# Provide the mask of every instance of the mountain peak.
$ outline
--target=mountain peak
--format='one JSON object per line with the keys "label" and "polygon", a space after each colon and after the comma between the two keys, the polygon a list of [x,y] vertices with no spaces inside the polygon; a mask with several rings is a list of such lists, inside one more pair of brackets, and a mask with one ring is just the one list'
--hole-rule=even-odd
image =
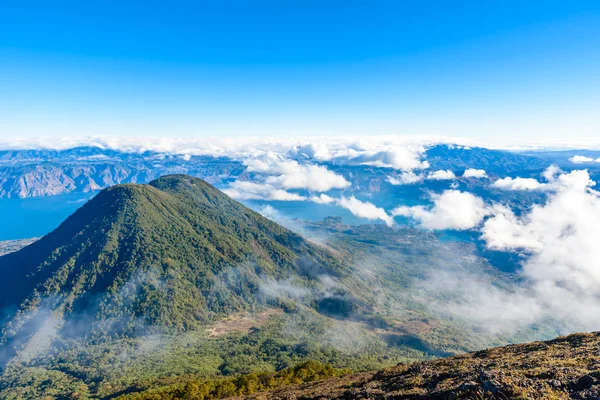
{"label": "mountain peak", "polygon": [[[309,243],[296,234],[280,226],[233,200],[203,180],[183,175],[169,175],[143,185],[133,184],[117,185],[103,190],[47,236],[17,252],[0,257],[0,271],[4,278],[0,285],[0,309],[12,310],[5,316],[10,319],[44,307],[65,322],[83,317],[93,326],[110,333],[118,327],[119,334],[135,334],[136,329],[185,330],[215,316],[260,307],[259,288],[261,279],[303,275],[302,262],[319,263],[325,270],[338,271],[342,264],[325,250]],[[24,321],[18,321],[12,324],[17,329]]]}

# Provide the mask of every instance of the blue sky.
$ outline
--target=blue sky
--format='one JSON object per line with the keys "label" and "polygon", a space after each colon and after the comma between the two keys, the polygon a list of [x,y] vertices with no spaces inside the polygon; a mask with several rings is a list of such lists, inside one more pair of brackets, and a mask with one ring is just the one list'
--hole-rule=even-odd
{"label": "blue sky", "polygon": [[403,2],[399,1],[308,1],[130,2],[36,2],[8,0],[0,7],[0,136],[146,135],[159,136],[272,136],[402,134],[538,140],[598,136],[600,130],[600,2],[596,1],[462,1]]}

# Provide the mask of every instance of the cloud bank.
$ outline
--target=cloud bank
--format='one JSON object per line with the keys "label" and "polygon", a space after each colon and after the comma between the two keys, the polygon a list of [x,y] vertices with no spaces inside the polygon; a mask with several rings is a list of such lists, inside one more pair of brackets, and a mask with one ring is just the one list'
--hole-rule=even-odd
{"label": "cloud bank", "polygon": [[[148,151],[173,154],[208,155],[220,155],[224,156],[250,154],[253,150],[274,151],[282,154],[290,151],[298,155],[318,160],[326,160],[358,154],[367,151],[373,156],[377,153],[399,147],[409,148],[418,151],[425,146],[443,144],[503,150],[584,149],[600,149],[600,138],[573,138],[557,141],[528,141],[516,142],[512,139],[506,141],[490,140],[478,140],[462,137],[452,137],[417,135],[369,135],[367,139],[363,136],[319,136],[282,138],[266,137],[189,137],[147,136],[143,137],[129,136],[30,137],[20,137],[0,138],[0,150],[25,150],[32,149],[63,150],[86,146],[91,146],[107,149],[139,153]],[[402,155],[402,151],[396,152],[392,151],[397,155]],[[390,166],[395,162],[387,162]]]}
{"label": "cloud bank", "polygon": [[429,207],[421,206],[400,206],[392,210],[391,214],[394,216],[403,216],[412,218],[416,220],[422,228],[436,230],[444,230],[448,229],[461,230],[466,230],[476,228],[490,212],[489,207],[478,197],[470,193],[456,190],[446,190],[440,195],[432,195],[433,205]]}
{"label": "cloud bank", "polygon": [[323,166],[308,164],[301,164],[295,160],[286,159],[272,152],[268,152],[257,157],[248,159],[244,161],[248,172],[252,172],[270,175],[274,175],[266,178],[266,182],[275,187],[290,189],[304,189],[321,192],[328,191],[334,188],[345,188],[351,185],[344,177],[329,170]]}
{"label": "cloud bank", "polygon": [[[422,286],[439,294],[447,293],[453,300],[445,305],[437,304],[441,311],[474,325],[479,329],[509,333],[532,326],[547,325],[561,333],[583,330],[600,330],[600,247],[597,242],[600,237],[600,193],[593,189],[595,185],[587,171],[581,170],[557,174],[554,168],[544,175],[551,178],[546,185],[548,196],[544,204],[534,205],[528,212],[518,215],[507,207],[496,205],[486,205],[489,217],[479,228],[486,246],[491,249],[521,252],[525,257],[517,274],[519,284],[511,288],[501,288],[488,276],[454,274],[446,277],[434,276]],[[470,220],[472,226],[482,213],[482,202],[471,200],[472,214],[479,216]],[[437,211],[434,206],[433,210],[413,212],[417,219],[422,212],[429,212],[432,216]],[[440,226],[441,222],[447,220],[447,216],[442,214],[434,226]]]}

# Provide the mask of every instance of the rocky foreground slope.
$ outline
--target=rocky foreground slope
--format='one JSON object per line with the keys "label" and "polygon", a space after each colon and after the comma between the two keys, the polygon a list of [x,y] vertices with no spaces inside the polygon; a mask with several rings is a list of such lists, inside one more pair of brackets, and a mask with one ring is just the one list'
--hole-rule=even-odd
{"label": "rocky foreground slope", "polygon": [[444,359],[420,363],[401,365],[377,372],[356,374],[298,386],[288,387],[271,392],[255,394],[246,398],[267,400],[284,399],[447,399],[600,399],[600,332],[575,334],[549,341],[499,347]]}

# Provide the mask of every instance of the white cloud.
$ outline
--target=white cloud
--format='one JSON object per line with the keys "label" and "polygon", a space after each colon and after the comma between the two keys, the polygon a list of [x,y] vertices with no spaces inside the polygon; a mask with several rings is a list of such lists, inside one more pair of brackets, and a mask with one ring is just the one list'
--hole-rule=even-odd
{"label": "white cloud", "polygon": [[542,176],[549,182],[554,181],[557,176],[562,172],[560,168],[556,165],[550,165],[542,174]]}
{"label": "white cloud", "polygon": [[496,180],[491,186],[504,190],[518,191],[531,190],[538,190],[544,188],[545,184],[540,182],[533,178],[524,178],[518,177],[516,178],[507,177],[500,179]]}
{"label": "white cloud", "polygon": [[[554,177],[547,185],[547,189],[554,192],[544,206],[534,205],[528,216],[519,218],[509,208],[496,206],[495,211],[495,216],[487,220],[482,230],[484,239],[490,248],[503,250],[519,248],[530,250],[537,250],[543,247],[544,240],[538,234],[552,235],[553,227],[563,226],[572,220],[576,221],[580,211],[589,211],[593,209],[585,206],[585,200],[595,205],[599,194],[591,189],[596,184],[590,178],[589,173],[585,170],[576,170],[569,173],[564,173]],[[576,208],[582,206],[582,210],[567,210],[571,208]],[[551,216],[550,211],[556,214]],[[568,233],[565,229],[562,233]],[[594,216],[593,212],[589,213]]]}
{"label": "white cloud", "polygon": [[313,196],[309,199],[313,202],[319,204],[330,204],[336,201],[337,200],[325,194],[321,194],[318,196]]}
{"label": "white cloud", "polygon": [[554,191],[559,190],[563,187],[573,185],[581,187],[592,186],[596,184],[591,180],[586,170],[576,170],[566,174],[556,165],[551,165],[541,174],[547,181],[547,183],[543,183],[533,178],[515,178],[505,177],[494,182],[492,186],[505,190],[511,190],[515,191],[526,190],[535,190]]}
{"label": "white cloud", "polygon": [[412,171],[406,171],[394,176],[389,176],[385,179],[393,185],[406,185],[418,183],[424,181],[424,175],[420,174],[417,174]]}
{"label": "white cloud", "polygon": [[295,160],[285,159],[280,155],[273,152],[267,152],[243,161],[249,172],[253,172],[275,176],[270,176],[265,179],[266,183],[275,187],[286,189],[305,189],[313,191],[324,192],[335,188],[339,189],[348,187],[350,184],[343,176],[329,170],[323,166],[308,164],[301,164]]}
{"label": "white cloud", "polygon": [[477,169],[469,168],[464,171],[463,176],[463,177],[468,178],[483,178],[487,177],[487,174],[485,170],[481,169]]}
{"label": "white cloud", "polygon": [[293,164],[298,163],[291,160],[285,160],[282,156],[271,151],[269,151],[264,153],[260,152],[251,156],[251,157],[244,160],[243,163],[245,165],[248,172],[254,172],[268,174],[282,174],[291,169],[293,169]]}
{"label": "white cloud", "polygon": [[302,222],[298,219],[293,218],[286,214],[278,210],[269,204],[256,208],[255,210],[265,217],[294,232],[304,237],[312,242],[319,243],[323,243],[327,240],[323,232],[317,233],[313,231],[307,231]]}
{"label": "white cloud", "polygon": [[408,170],[429,168],[429,163],[426,161],[421,161],[419,158],[419,153],[407,147],[396,147],[389,150],[374,152],[366,151],[354,157],[351,157],[347,160],[362,164],[382,168],[392,168],[398,170]]}
{"label": "white cloud", "polygon": [[363,202],[357,199],[353,196],[348,198],[344,197],[336,201],[338,205],[349,210],[355,216],[372,220],[380,220],[384,222],[389,226],[394,225],[393,218],[382,208],[378,207],[371,203],[367,202]]}
{"label": "white cloud", "polygon": [[528,228],[524,226],[511,210],[505,207],[497,206],[495,209],[495,215],[486,221],[482,230],[482,237],[486,242],[488,248],[499,250],[505,250],[514,248],[529,249],[535,249],[540,247],[540,243],[531,232],[527,232]]}
{"label": "white cloud", "polygon": [[581,156],[577,155],[572,157],[568,160],[571,161],[573,163],[593,163],[595,162],[600,163],[600,158],[595,159],[587,156]]}
{"label": "white cloud", "polygon": [[93,146],[108,149],[140,153],[147,151],[179,154],[225,156],[240,159],[245,159],[256,151],[273,151],[282,155],[290,154],[321,161],[354,157],[364,153],[375,154],[379,152],[392,151],[396,148],[407,148],[411,162],[387,163],[396,166],[416,163],[412,154],[421,154],[428,145],[443,144],[504,150],[584,149],[600,149],[600,139],[592,138],[578,140],[572,139],[558,141],[524,142],[517,143],[511,138],[504,142],[491,140],[481,141],[458,137],[440,137],[420,135],[416,136],[402,135],[369,135],[370,137],[344,136],[289,138],[241,137],[166,137],[150,136],[143,139],[135,136],[90,136],[68,137],[20,137],[0,138],[0,149],[7,150],[47,149],[62,150],[85,146]]}
{"label": "white cloud", "polygon": [[293,169],[282,175],[268,177],[265,181],[269,184],[288,189],[307,189],[312,191],[323,192],[328,191],[335,188],[339,189],[348,187],[350,184],[344,177],[329,170],[326,167],[313,165],[300,165],[297,162]]}
{"label": "white cloud", "polygon": [[453,299],[449,302],[431,304],[437,311],[451,313],[455,317],[470,323],[478,329],[482,328],[495,332],[513,332],[543,323],[563,333],[584,330],[600,330],[600,247],[597,242],[600,235],[600,193],[592,189],[595,185],[586,170],[580,170],[559,174],[555,166],[545,175],[550,178],[547,187],[548,197],[544,204],[535,205],[526,213],[518,215],[506,207],[495,205],[489,211],[493,215],[484,222],[481,229],[482,237],[488,248],[507,251],[522,251],[526,257],[516,275],[515,283],[508,287],[498,286],[496,278],[485,274],[465,276],[458,274],[447,277],[434,276],[423,284],[423,288],[435,290],[436,295]]}
{"label": "white cloud", "polygon": [[259,200],[282,201],[302,201],[307,199],[300,195],[276,188],[268,184],[243,181],[236,181],[231,183],[229,188],[223,190],[224,193],[237,200]]}
{"label": "white cloud", "polygon": [[356,138],[351,137],[323,138],[313,140],[309,143],[299,143],[292,147],[287,154],[289,158],[304,159],[310,159],[318,161],[328,161],[336,164],[359,165],[368,165],[381,168],[389,168],[401,170],[423,169],[429,166],[428,162],[421,159],[424,152],[426,143],[434,144],[428,138],[412,138],[393,136],[386,137]]}
{"label": "white cloud", "polygon": [[429,180],[451,180],[456,178],[455,174],[452,171],[448,170],[438,170],[428,174],[426,178]]}
{"label": "white cloud", "polygon": [[383,167],[406,170],[425,168],[429,165],[421,158],[426,146],[441,143],[453,143],[457,141],[468,141],[464,139],[442,138],[419,136],[370,136],[367,140],[363,137],[307,137],[303,138],[211,137],[184,138],[168,137],[145,137],[143,141],[138,137],[105,136],[99,137],[22,138],[0,139],[0,149],[7,150],[49,149],[62,150],[85,146],[136,153],[151,152],[170,154],[196,156],[223,156],[243,161],[271,152],[285,159],[291,158],[300,160],[321,162],[328,161],[344,165],[368,164]]}
{"label": "white cloud", "polygon": [[466,230],[475,228],[483,221],[484,217],[490,213],[490,208],[479,198],[470,193],[453,190],[447,190],[440,195],[433,195],[433,203],[432,207],[416,206],[409,207],[405,206],[400,206],[391,211],[392,216],[403,216],[410,217],[418,221],[420,226],[426,229],[441,230],[449,229],[462,230]]}
{"label": "white cloud", "polygon": [[477,333],[472,339],[485,341],[485,332],[493,333],[496,340],[498,334],[508,333],[513,334],[521,328],[534,323],[539,316],[540,307],[528,293],[520,288],[512,291],[493,283],[499,283],[497,275],[493,274],[480,273],[452,268],[448,271],[440,270],[433,271],[426,280],[416,283],[416,289],[419,294],[418,299],[435,314],[467,323]]}
{"label": "white cloud", "polygon": [[574,171],[557,177],[553,184],[553,192],[545,204],[534,206],[530,212],[522,216],[517,216],[510,210],[504,209],[497,215],[487,220],[482,229],[483,237],[489,248],[506,250],[521,249],[530,252],[531,256],[523,265],[521,274],[530,284],[530,294],[543,314],[538,317],[551,317],[570,322],[579,329],[600,329],[600,247],[597,242],[600,237],[600,194],[590,188],[596,184],[591,180],[587,171]]}
{"label": "white cloud", "polygon": [[305,158],[320,161],[326,161],[330,160],[333,156],[331,153],[330,149],[325,143],[315,142],[314,143],[304,144],[298,145],[292,148],[289,152],[290,156]]}

